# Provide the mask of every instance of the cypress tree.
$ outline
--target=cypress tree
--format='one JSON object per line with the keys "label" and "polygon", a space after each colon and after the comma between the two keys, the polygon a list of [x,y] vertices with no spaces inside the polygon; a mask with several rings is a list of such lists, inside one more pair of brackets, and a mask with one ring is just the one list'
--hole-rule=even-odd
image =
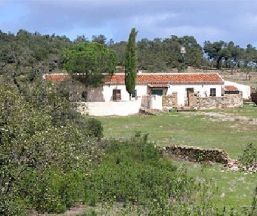
{"label": "cypress tree", "polygon": [[126,48],[125,69],[125,81],[126,89],[130,96],[130,100],[132,94],[135,90],[136,75],[137,65],[136,46],[136,37],[137,33],[135,28],[132,28],[132,29],[129,36],[128,43]]}

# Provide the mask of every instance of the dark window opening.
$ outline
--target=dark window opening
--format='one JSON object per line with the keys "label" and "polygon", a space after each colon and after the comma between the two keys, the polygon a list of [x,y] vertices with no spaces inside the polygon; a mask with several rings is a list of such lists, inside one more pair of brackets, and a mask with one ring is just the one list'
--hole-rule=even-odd
{"label": "dark window opening", "polygon": [[157,95],[162,96],[163,94],[163,89],[151,89],[151,95]]}
{"label": "dark window opening", "polygon": [[87,101],[88,95],[87,91],[83,91],[81,95],[83,101]]}
{"label": "dark window opening", "polygon": [[121,90],[119,89],[113,89],[113,101],[116,101],[121,100]]}
{"label": "dark window opening", "polygon": [[216,88],[210,88],[210,96],[216,96]]}

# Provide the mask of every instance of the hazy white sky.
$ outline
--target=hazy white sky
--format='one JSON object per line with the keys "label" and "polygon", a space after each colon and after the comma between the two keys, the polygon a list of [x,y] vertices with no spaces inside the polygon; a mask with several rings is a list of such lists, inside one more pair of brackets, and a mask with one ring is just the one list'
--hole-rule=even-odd
{"label": "hazy white sky", "polygon": [[78,35],[84,35],[89,38],[93,35],[102,34],[106,35],[109,39],[112,38],[116,41],[123,40],[127,40],[129,32],[132,27],[136,27],[139,32],[137,37],[144,38],[167,37],[171,35],[193,35],[201,44],[206,40],[223,40],[227,41],[232,40],[243,46],[249,43],[257,45],[257,0],[0,0],[0,29],[5,32],[17,32],[18,29],[25,29],[30,31],[50,34],[54,33],[67,36],[73,39]]}

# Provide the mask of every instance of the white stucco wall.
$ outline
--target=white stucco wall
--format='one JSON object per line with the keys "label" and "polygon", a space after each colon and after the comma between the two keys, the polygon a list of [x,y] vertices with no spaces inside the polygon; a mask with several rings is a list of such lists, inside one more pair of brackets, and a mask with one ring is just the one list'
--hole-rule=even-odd
{"label": "white stucco wall", "polygon": [[[205,97],[210,96],[210,88],[216,88],[216,97],[220,97],[222,93],[222,85],[170,85],[167,92],[167,95],[171,95],[173,92],[177,92],[178,101],[178,105],[180,106],[184,106],[187,99],[187,93],[186,89],[189,88],[193,88],[195,93],[198,93],[201,97]],[[121,101],[129,101],[129,95],[126,89],[125,85],[104,85],[103,87],[98,89],[98,94],[96,94],[95,89],[94,91],[94,95],[101,95],[103,100],[100,101],[104,101],[108,102],[112,101],[113,91],[115,89],[120,89],[121,91]],[[137,95],[139,98],[147,95],[147,85],[136,85]],[[158,107],[160,105],[154,105],[160,103],[155,101],[153,106],[157,106]],[[97,100],[97,97],[94,99]],[[93,101],[95,100],[90,100]]]}
{"label": "white stucco wall", "polygon": [[161,110],[163,109],[162,102],[162,96],[154,95],[155,96],[151,96],[150,105],[150,107],[148,108],[153,109]]}
{"label": "white stucco wall", "polygon": [[138,100],[130,101],[123,101],[117,102],[113,101],[105,102],[84,102],[78,103],[78,111],[82,113],[83,114],[87,114],[91,116],[126,116],[135,114],[139,113],[141,106],[141,101],[139,98]]}
{"label": "white stucco wall", "polygon": [[236,82],[228,81],[225,80],[224,83],[225,81],[224,85],[231,85],[237,87],[240,92],[242,92],[242,95],[244,99],[249,99],[251,94],[251,87],[249,86],[237,83]]}
{"label": "white stucco wall", "polygon": [[222,85],[171,85],[168,89],[167,95],[171,95],[173,92],[177,92],[177,100],[178,106],[184,106],[187,99],[187,93],[186,89],[189,88],[193,88],[195,93],[199,93],[200,98],[201,97],[205,97],[210,96],[210,88],[216,88],[216,97],[220,97],[222,92]]}
{"label": "white stucco wall", "polygon": [[[112,101],[112,96],[114,88],[115,89],[120,89],[121,91],[121,101],[128,101],[129,99],[129,95],[126,89],[125,85],[107,85],[103,86],[103,94],[105,101]],[[146,95],[147,95],[147,85],[137,85],[135,89],[136,89],[137,92],[137,96],[140,97]]]}

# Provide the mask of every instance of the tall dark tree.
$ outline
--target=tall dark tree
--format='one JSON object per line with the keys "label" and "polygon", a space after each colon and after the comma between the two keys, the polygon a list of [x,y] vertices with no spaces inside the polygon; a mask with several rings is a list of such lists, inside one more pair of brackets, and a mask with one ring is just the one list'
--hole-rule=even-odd
{"label": "tall dark tree", "polygon": [[137,64],[136,45],[136,38],[137,32],[135,28],[132,28],[132,29],[129,36],[128,43],[126,49],[125,68],[125,79],[126,89],[130,96],[130,99],[132,94],[135,90],[136,77],[137,69]]}

